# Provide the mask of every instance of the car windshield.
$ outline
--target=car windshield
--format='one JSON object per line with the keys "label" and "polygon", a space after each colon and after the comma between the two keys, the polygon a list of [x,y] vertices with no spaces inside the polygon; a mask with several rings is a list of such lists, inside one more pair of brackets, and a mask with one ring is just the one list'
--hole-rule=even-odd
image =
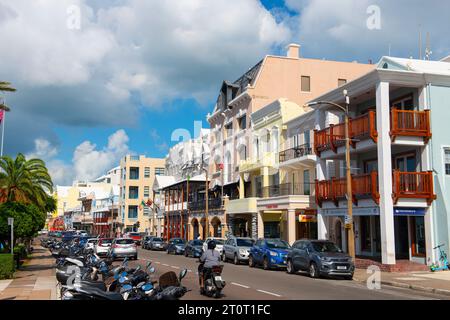
{"label": "car windshield", "polygon": [[237,239],[237,246],[248,247],[249,247],[253,246],[254,242],[254,240],[250,239]]}
{"label": "car windshield", "polygon": [[141,236],[141,234],[139,233],[129,233],[130,236]]}
{"label": "car windshield", "polygon": [[135,242],[131,239],[118,239],[117,241],[116,239],[116,244],[124,245],[127,244],[131,244]]}
{"label": "car windshield", "polygon": [[224,244],[224,240],[222,239],[213,239],[211,240],[215,241],[216,245],[218,244],[219,245],[223,245]]}
{"label": "car windshield", "polygon": [[183,244],[184,242],[184,240],[180,239],[174,239],[173,238],[172,243],[177,244]]}
{"label": "car windshield", "polygon": [[203,243],[203,241],[199,240],[193,240],[191,244],[194,246],[201,246]]}
{"label": "car windshield", "polygon": [[331,242],[312,242],[312,245],[315,251],[320,252],[342,252],[342,250],[333,243]]}
{"label": "car windshield", "polygon": [[88,243],[96,243],[99,241],[96,239],[92,239],[88,240]]}
{"label": "car windshield", "polygon": [[266,240],[267,247],[273,249],[286,249],[290,247],[288,243],[286,241],[278,239],[269,239],[271,240]]}
{"label": "car windshield", "polygon": [[164,240],[161,238],[153,238],[152,241],[155,242],[161,242]]}
{"label": "car windshield", "polygon": [[104,244],[107,243],[108,244],[112,243],[112,239],[103,239],[99,240]]}

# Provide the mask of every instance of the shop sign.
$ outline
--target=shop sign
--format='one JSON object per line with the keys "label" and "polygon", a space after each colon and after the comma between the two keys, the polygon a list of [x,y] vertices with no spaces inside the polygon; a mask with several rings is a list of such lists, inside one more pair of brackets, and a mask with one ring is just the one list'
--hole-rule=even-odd
{"label": "shop sign", "polygon": [[[363,216],[378,215],[380,214],[379,207],[367,207],[359,208],[355,207],[357,208],[353,208],[353,215],[358,216]],[[347,208],[331,208],[327,209],[323,209],[321,210],[321,214],[325,216],[346,216],[348,212]]]}
{"label": "shop sign", "polygon": [[315,215],[299,215],[299,222],[316,222],[317,220]]}
{"label": "shop sign", "polygon": [[401,208],[397,207],[396,209],[394,206],[394,215],[399,216],[424,216],[425,214],[425,208]]}
{"label": "shop sign", "polygon": [[279,206],[274,204],[272,205],[266,205],[266,208],[271,209],[279,208],[277,207]]}

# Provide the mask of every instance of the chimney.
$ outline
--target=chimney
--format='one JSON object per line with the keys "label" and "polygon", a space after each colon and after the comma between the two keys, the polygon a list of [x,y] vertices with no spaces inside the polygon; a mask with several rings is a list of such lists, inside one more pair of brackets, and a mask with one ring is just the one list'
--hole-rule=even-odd
{"label": "chimney", "polygon": [[287,57],[294,58],[300,58],[300,45],[293,43],[292,43],[287,46]]}

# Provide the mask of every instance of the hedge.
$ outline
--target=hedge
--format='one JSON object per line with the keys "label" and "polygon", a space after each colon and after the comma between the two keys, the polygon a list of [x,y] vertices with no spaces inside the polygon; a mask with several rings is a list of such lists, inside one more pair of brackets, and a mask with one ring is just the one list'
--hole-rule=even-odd
{"label": "hedge", "polygon": [[0,280],[3,279],[7,279],[12,277],[14,273],[14,262],[13,255],[9,254],[0,254]]}

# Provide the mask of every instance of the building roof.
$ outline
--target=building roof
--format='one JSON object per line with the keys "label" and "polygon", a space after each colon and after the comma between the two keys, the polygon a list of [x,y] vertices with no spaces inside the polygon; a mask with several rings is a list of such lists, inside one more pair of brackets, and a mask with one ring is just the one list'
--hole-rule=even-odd
{"label": "building roof", "polygon": [[[392,66],[397,66],[401,70],[408,71],[412,71],[426,73],[431,74],[450,75],[450,63],[445,61],[434,61],[413,59],[409,59],[393,57],[389,57],[385,56],[379,61],[377,69],[386,69],[385,65],[386,66],[391,68],[388,69],[396,69]],[[388,63],[391,62],[391,65]]]}
{"label": "building roof", "polygon": [[155,176],[155,178],[153,186],[153,190],[156,191],[160,190],[168,186],[173,184],[175,181],[176,180],[174,176],[169,176],[157,175],[159,176]]}

